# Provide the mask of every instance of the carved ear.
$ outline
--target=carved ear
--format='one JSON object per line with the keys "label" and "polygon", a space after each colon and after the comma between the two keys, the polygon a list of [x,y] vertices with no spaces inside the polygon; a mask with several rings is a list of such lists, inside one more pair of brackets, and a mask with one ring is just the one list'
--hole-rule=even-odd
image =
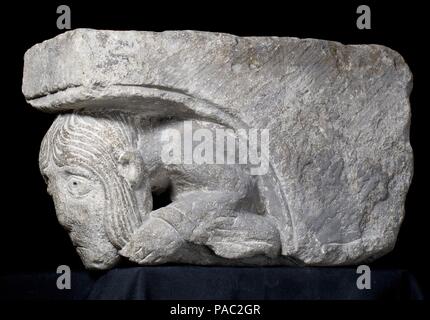
{"label": "carved ear", "polygon": [[118,172],[120,176],[124,177],[132,188],[136,188],[139,187],[144,175],[143,161],[141,155],[136,151],[124,151],[120,156],[118,160]]}

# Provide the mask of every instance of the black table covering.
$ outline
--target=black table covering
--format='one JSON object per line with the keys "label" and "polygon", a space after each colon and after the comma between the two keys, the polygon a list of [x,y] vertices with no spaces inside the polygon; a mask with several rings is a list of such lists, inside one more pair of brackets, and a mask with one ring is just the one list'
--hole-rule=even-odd
{"label": "black table covering", "polygon": [[158,266],[154,267],[142,267],[120,268],[104,272],[72,271],[71,278],[71,289],[58,290],[56,283],[58,276],[55,271],[49,272],[20,273],[4,274],[0,276],[0,299],[151,299],[186,300],[239,299],[243,300],[266,299],[310,300],[319,299],[327,300],[340,299],[368,300],[379,299],[422,299],[423,295],[414,277],[409,272],[402,270],[381,269],[371,270],[371,290],[358,290],[356,283],[358,275],[355,268],[336,268],[248,267],[210,267],[188,266]]}

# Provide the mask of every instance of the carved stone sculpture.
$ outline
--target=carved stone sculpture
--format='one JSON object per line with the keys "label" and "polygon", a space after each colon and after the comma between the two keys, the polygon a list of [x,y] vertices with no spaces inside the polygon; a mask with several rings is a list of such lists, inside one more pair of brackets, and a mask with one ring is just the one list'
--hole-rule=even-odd
{"label": "carved stone sculpture", "polygon": [[[23,93],[32,106],[43,111],[60,113],[43,140],[40,153],[40,168],[53,198],[59,222],[68,232],[86,268],[107,269],[118,263],[122,257],[141,264],[181,263],[243,265],[327,265],[352,264],[377,258],[393,249],[404,212],[404,201],[412,177],[412,152],[409,142],[410,109],[408,99],[412,86],[411,73],[401,56],[393,50],[377,45],[348,45],[323,40],[267,37],[237,37],[233,35],[192,31],[150,32],[76,29],[36,45],[25,53]],[[169,194],[170,202],[159,208],[153,208],[153,197]]]}

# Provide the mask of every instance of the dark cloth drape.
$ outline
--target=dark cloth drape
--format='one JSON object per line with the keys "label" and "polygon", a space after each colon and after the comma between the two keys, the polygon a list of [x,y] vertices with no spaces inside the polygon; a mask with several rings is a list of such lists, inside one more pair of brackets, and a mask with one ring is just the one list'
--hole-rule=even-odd
{"label": "dark cloth drape", "polygon": [[359,276],[354,268],[303,268],[281,267],[209,267],[187,266],[158,266],[150,267],[117,268],[106,272],[71,271],[71,290],[59,290],[56,285],[57,276],[56,272],[3,274],[0,278],[0,294],[2,299],[170,299],[224,299],[291,299],[295,300],[324,299],[356,299],[360,300],[377,299],[422,299],[423,295],[413,275],[405,270],[376,269],[371,271],[371,290],[358,290],[356,283]]}

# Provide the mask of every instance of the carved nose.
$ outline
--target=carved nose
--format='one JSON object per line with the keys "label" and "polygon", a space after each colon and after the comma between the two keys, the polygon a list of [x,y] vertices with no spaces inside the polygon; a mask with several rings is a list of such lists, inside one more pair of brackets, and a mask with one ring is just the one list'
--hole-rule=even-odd
{"label": "carved nose", "polygon": [[58,221],[63,227],[67,232],[71,231],[71,226],[72,224],[69,217],[68,218],[68,213],[64,210],[64,206],[61,202],[56,199],[54,199],[55,207]]}

